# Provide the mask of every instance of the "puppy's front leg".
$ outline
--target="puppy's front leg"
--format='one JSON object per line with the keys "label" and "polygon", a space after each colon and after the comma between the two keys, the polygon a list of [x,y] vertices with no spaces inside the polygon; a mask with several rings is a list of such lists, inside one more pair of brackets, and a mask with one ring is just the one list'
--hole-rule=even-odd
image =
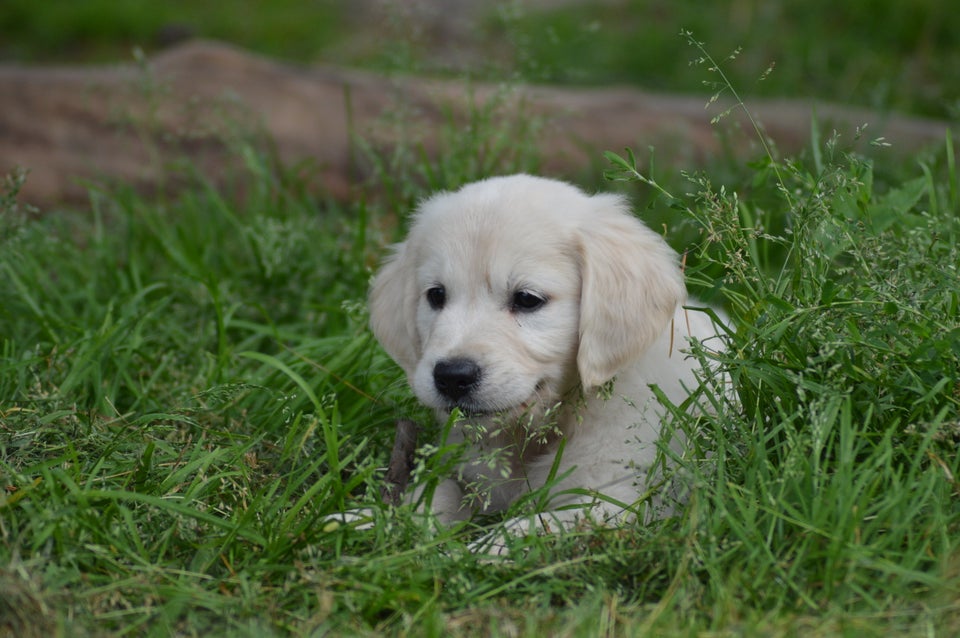
{"label": "puppy's front leg", "polygon": [[[427,509],[444,525],[449,525],[467,520],[473,515],[473,510],[468,506],[464,504],[464,494],[458,483],[452,479],[446,478],[438,484],[433,494],[431,502],[422,504],[420,508]],[[420,486],[410,494],[408,502],[417,503],[421,501],[424,487]]]}
{"label": "puppy's front leg", "polygon": [[575,514],[558,511],[547,511],[539,513],[512,518],[504,522],[494,530],[485,534],[470,544],[470,548],[473,553],[494,556],[509,556],[509,538],[525,536],[541,532],[554,533],[573,528],[578,518]]}

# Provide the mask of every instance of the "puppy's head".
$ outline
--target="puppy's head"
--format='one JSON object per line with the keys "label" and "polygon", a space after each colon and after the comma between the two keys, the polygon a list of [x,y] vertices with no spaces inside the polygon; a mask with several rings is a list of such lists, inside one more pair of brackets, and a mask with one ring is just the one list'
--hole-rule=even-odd
{"label": "puppy's head", "polygon": [[631,215],[623,198],[612,195],[588,195],[565,183],[523,175],[488,179],[428,199],[419,207],[406,240],[396,246],[374,281],[370,299],[371,327],[387,352],[403,367],[419,400],[445,413],[456,407],[473,416],[518,413],[546,409],[580,381],[586,388],[604,383],[647,349],[666,326],[686,292],[675,254],[660,237]]}

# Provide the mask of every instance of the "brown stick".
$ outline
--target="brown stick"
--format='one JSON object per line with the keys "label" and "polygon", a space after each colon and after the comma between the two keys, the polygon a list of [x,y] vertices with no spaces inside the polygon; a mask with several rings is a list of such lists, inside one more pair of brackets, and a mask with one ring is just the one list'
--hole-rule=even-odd
{"label": "brown stick", "polygon": [[397,421],[395,440],[385,478],[385,483],[380,490],[383,501],[390,505],[398,505],[409,481],[414,464],[414,454],[416,446],[418,433],[418,427],[415,422],[401,419]]}

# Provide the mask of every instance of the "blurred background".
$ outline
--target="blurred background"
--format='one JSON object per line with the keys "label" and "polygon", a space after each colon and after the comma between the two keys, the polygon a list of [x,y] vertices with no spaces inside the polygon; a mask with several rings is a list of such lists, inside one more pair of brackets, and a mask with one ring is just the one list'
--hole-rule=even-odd
{"label": "blurred background", "polygon": [[264,55],[299,64],[332,64],[397,73],[470,76],[477,79],[589,85],[627,84],[651,90],[709,95],[702,73],[689,70],[698,53],[681,33],[688,31],[717,58],[736,57],[726,68],[731,82],[743,96],[807,97],[944,119],[960,118],[960,13],[954,0],[727,0],[712,2],[685,0],[535,0],[504,2],[485,0],[365,0],[337,2],[332,0],[165,0],[1,0],[0,5],[0,62],[30,64],[100,64],[130,61],[137,48],[149,54],[189,38],[218,39]]}

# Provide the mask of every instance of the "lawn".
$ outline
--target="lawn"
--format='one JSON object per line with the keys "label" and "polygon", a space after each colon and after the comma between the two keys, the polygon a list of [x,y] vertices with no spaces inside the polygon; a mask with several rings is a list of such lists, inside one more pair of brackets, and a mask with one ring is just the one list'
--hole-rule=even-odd
{"label": "lawn", "polygon": [[[894,158],[879,140],[866,156],[848,150],[853,131],[838,137],[812,124],[812,144],[798,157],[718,158],[705,166],[638,173],[631,152],[613,148],[589,188],[624,189],[637,201],[637,213],[686,255],[687,283],[698,295],[725,306],[733,320],[725,354],[691,353],[730,376],[736,401],[709,376],[693,399],[714,407],[699,418],[668,404],[664,427],[684,429],[695,443],[676,469],[695,489],[677,516],[656,523],[514,539],[510,559],[490,560],[466,548],[486,528],[435,529],[407,507],[384,507],[378,495],[397,417],[429,420],[366,327],[365,293],[372,270],[419,196],[484,176],[469,152],[499,138],[495,121],[458,138],[462,152],[437,164],[410,147],[369,160],[379,171],[351,203],[331,201],[235,135],[236,153],[247,162],[220,187],[188,164],[176,168],[182,192],[148,198],[127,190],[91,188],[89,211],[29,211],[15,197],[22,173],[7,176],[0,206],[0,632],[18,636],[181,635],[189,636],[378,635],[530,636],[561,635],[953,636],[960,633],[960,180],[953,139],[912,158]],[[497,172],[527,169],[537,163],[535,132],[497,160]],[[359,504],[373,507],[374,525],[366,530],[329,522],[328,515]],[[420,457],[422,480],[435,479],[442,463],[426,452]],[[687,71],[692,78],[719,77],[710,60]],[[698,49],[677,36],[689,59],[709,54]]]}

